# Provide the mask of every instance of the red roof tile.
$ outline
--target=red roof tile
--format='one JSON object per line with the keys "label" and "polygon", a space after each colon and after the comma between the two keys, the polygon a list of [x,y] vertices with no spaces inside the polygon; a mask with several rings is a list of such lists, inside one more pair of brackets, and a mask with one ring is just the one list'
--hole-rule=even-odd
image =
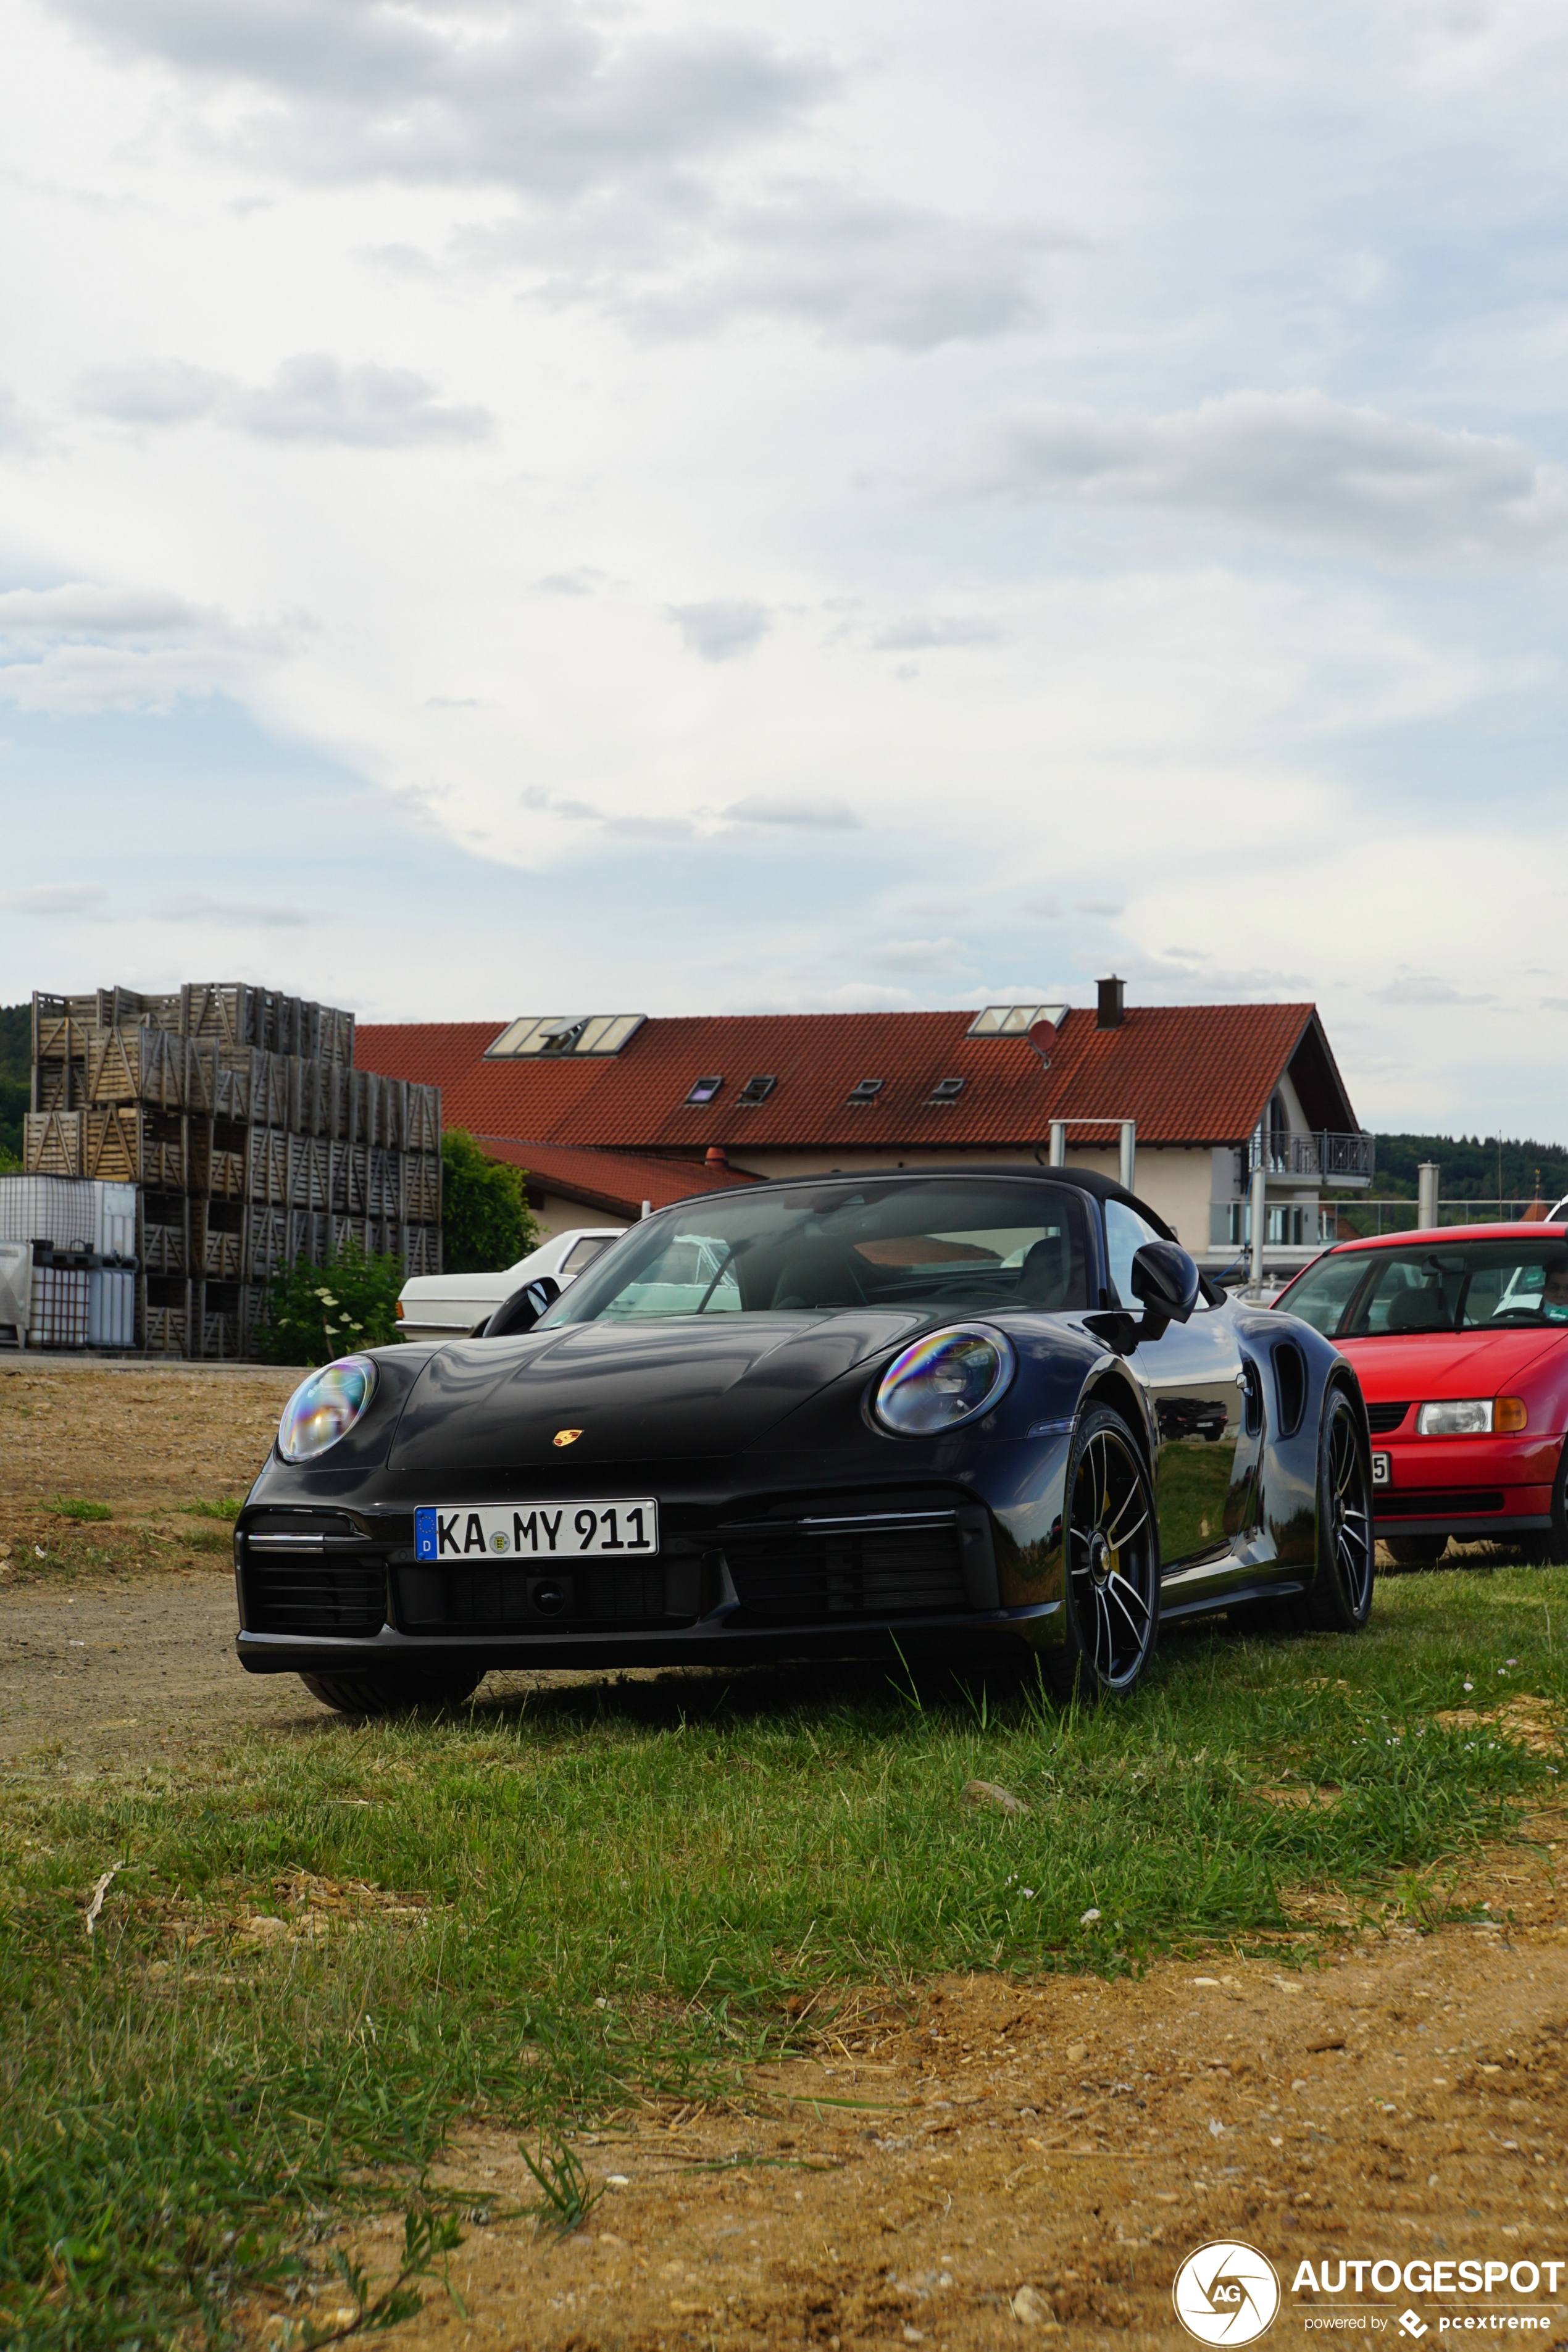
{"label": "red roof tile", "polygon": [[[649,1018],[617,1056],[487,1062],[481,1058],[506,1022],[358,1026],[355,1057],[361,1066],[440,1086],[447,1125],[571,1146],[693,1156],[717,1142],[740,1154],[750,1149],[1033,1147],[1056,1118],[1137,1120],[1140,1145],[1224,1145],[1242,1142],[1255,1128],[1281,1074],[1290,1066],[1311,1127],[1352,1132],[1357,1124],[1314,1008],[1307,1003],[1129,1008],[1120,1027],[1100,1031],[1093,1009],[1073,1008],[1061,1026],[1047,1073],[1023,1038],[968,1037],[969,1012]],[[711,1105],[688,1108],[683,1100],[695,1079],[722,1073],[724,1086]],[[747,1078],[765,1072],[778,1083],[755,1108],[737,1101]],[[934,1107],[928,1097],[944,1076],[966,1081],[956,1102]],[[885,1082],[870,1105],[850,1106],[851,1087],[870,1076]],[[1100,1139],[1075,1128],[1075,1144]]]}
{"label": "red roof tile", "polygon": [[557,1191],[615,1216],[635,1222],[645,1200],[656,1210],[685,1199],[757,1181],[742,1172],[668,1160],[643,1160],[628,1154],[572,1148],[478,1134],[475,1139],[489,1157],[525,1170],[544,1191]]}

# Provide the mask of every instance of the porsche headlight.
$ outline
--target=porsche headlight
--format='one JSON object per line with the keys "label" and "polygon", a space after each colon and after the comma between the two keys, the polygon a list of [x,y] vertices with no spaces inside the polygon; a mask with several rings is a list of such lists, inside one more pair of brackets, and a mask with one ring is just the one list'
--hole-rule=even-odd
{"label": "porsche headlight", "polygon": [[922,1338],[901,1353],[885,1371],[874,1398],[874,1413],[882,1425],[898,1435],[919,1436],[939,1433],[981,1415],[1004,1393],[1016,1369],[1014,1349],[1005,1335],[988,1326],[954,1327]]}
{"label": "porsche headlight", "polygon": [[352,1356],[333,1362],[315,1372],[293,1393],[280,1418],[278,1444],[284,1460],[296,1463],[312,1460],[339,1442],[356,1423],[370,1404],[376,1384],[376,1365],[366,1357]]}

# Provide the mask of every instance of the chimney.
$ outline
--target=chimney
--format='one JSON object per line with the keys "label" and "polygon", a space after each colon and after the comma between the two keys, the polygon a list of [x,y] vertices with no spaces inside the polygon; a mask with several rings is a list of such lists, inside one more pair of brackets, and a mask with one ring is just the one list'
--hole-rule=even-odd
{"label": "chimney", "polygon": [[705,1165],[711,1169],[724,1169],[728,1167],[726,1149],[719,1145],[709,1146],[705,1155]]}
{"label": "chimney", "polygon": [[1124,1019],[1124,982],[1121,978],[1112,976],[1100,981],[1098,984],[1097,1030],[1103,1031],[1113,1029],[1122,1025]]}

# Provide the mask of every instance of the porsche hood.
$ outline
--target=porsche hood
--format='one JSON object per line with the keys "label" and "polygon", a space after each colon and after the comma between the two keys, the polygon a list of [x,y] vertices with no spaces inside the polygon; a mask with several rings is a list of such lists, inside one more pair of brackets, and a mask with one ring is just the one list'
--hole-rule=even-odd
{"label": "porsche hood", "polygon": [[900,1343],[931,1320],[929,1314],[858,1310],[816,1316],[729,1316],[631,1324],[600,1322],[565,1326],[508,1339],[455,1342],[433,1353],[415,1384],[397,1425],[387,1464],[391,1472],[443,1475],[463,1469],[498,1471],[552,1460],[556,1433],[568,1427],[581,1432],[571,1446],[572,1463],[729,1455],[745,1448],[827,1384]]}

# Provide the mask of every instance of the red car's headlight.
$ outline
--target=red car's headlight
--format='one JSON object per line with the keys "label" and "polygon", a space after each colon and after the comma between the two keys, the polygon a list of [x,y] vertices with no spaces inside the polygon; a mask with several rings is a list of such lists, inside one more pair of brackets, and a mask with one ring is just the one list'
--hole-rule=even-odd
{"label": "red car's headlight", "polygon": [[1528,1423],[1528,1408],[1524,1399],[1506,1396],[1494,1399],[1445,1400],[1422,1403],[1417,1410],[1416,1431],[1421,1435],[1453,1436],[1523,1432]]}

